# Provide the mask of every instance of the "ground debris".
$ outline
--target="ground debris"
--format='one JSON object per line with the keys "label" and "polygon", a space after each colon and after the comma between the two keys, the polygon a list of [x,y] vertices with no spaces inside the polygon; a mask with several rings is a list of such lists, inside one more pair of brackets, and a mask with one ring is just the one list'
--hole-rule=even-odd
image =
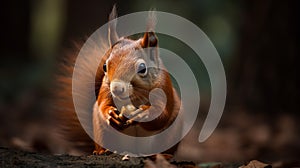
{"label": "ground debris", "polygon": [[129,154],[128,156],[127,154],[123,156],[122,159],[124,161],[128,161],[129,159]]}
{"label": "ground debris", "polygon": [[272,166],[268,164],[264,163],[261,162],[256,160],[254,160],[250,161],[247,165],[240,166],[239,168],[272,168]]}
{"label": "ground debris", "polygon": [[59,168],[68,167],[76,168],[87,167],[93,168],[96,167],[110,167],[121,168],[125,167],[140,168],[144,167],[143,158],[135,158],[133,157],[126,161],[122,161],[122,156],[117,154],[103,155],[97,156],[93,155],[83,156],[59,155],[54,155],[41,153],[29,152],[20,150],[0,147],[0,168],[21,167],[28,167],[32,168],[47,167],[61,167]]}
{"label": "ground debris", "polygon": [[272,166],[258,161],[254,160],[243,166],[239,163],[225,163],[215,162],[195,164],[194,162],[188,161],[175,161],[171,159],[169,161],[164,155],[158,154],[154,159],[150,157],[129,157],[123,160],[124,156],[112,153],[105,155],[94,155],[74,156],[66,154],[55,155],[44,153],[30,152],[17,149],[10,148],[0,147],[0,167],[3,168],[20,167],[27,168],[25,167],[32,168],[48,167],[59,168],[76,168],[87,167],[91,168],[102,167],[124,168],[128,167],[133,168],[141,168],[145,167],[150,168],[239,168],[271,168],[273,165],[273,168],[291,168],[300,167],[299,161],[291,162],[286,162],[282,161],[273,163]]}
{"label": "ground debris", "polygon": [[157,154],[156,157],[155,161],[149,160],[151,159],[147,159],[143,162],[145,162],[145,168],[176,168],[176,166],[169,163],[161,154]]}
{"label": "ground debris", "polygon": [[208,163],[202,163],[198,165],[199,167],[200,168],[222,168],[222,163],[218,162],[212,162]]}

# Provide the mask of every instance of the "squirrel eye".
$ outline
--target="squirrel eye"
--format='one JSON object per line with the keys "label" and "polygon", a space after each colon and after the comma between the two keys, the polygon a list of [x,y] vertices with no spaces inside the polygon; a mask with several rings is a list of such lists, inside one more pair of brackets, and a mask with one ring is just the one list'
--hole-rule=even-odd
{"label": "squirrel eye", "polygon": [[106,72],[107,72],[106,62],[105,64],[104,62],[103,67],[103,71]]}
{"label": "squirrel eye", "polygon": [[140,63],[138,66],[137,73],[138,73],[143,76],[146,75],[147,71],[147,67],[146,67],[145,63]]}

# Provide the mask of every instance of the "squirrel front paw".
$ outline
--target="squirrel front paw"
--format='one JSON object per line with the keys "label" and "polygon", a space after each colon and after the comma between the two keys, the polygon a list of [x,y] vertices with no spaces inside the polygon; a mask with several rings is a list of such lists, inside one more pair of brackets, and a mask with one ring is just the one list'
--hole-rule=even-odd
{"label": "squirrel front paw", "polygon": [[110,107],[108,110],[107,115],[108,113],[107,122],[107,123],[117,129],[122,130],[133,124],[137,122],[142,122],[148,118],[149,116],[149,110],[148,110],[150,106],[145,105],[141,105],[138,109],[136,108],[132,105],[122,106],[120,113],[115,107]]}
{"label": "squirrel front paw", "polygon": [[108,125],[110,125],[116,129],[121,130],[122,130],[128,127],[128,124],[125,122],[129,119],[125,117],[120,115],[120,113],[115,107],[111,107],[106,110],[108,110],[106,114],[107,114],[107,120],[106,120]]}
{"label": "squirrel front paw", "polygon": [[142,121],[147,120],[150,114],[149,115],[149,110],[148,110],[150,106],[145,105],[141,105],[138,109],[136,109],[130,113],[128,118],[131,118],[126,121],[127,124],[131,124],[135,122],[144,122]]}

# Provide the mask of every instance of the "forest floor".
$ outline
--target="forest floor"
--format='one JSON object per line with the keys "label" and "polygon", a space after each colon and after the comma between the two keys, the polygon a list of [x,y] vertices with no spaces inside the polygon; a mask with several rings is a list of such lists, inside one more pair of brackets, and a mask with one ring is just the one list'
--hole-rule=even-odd
{"label": "forest floor", "polygon": [[93,155],[85,156],[58,155],[45,154],[43,153],[29,152],[17,149],[8,148],[0,147],[0,167],[4,168],[19,167],[28,167],[32,168],[49,167],[72,167],[76,168],[87,167],[91,168],[96,167],[116,167],[114,168],[135,167],[139,168],[142,167],[154,168],[175,167],[185,167],[190,168],[195,167],[204,168],[218,168],[222,167],[226,168],[237,167],[241,166],[241,164],[233,164],[223,165],[220,163],[208,163],[196,165],[195,163],[191,162],[183,162],[167,161],[161,157],[158,157],[155,161],[145,158],[130,158],[127,160],[122,160],[123,156],[115,154],[103,155],[97,156]]}
{"label": "forest floor", "polygon": [[[298,118],[286,115],[280,116],[276,119],[269,121],[267,117],[251,114],[238,110],[238,112],[225,115],[217,128],[208,140],[199,144],[198,139],[202,121],[196,122],[198,123],[186,136],[181,142],[178,148],[176,161],[168,161],[162,158],[153,161],[146,158],[130,158],[127,160],[122,160],[123,156],[115,154],[97,156],[91,155],[76,156],[68,155],[53,155],[48,153],[28,152],[36,150],[27,147],[33,145],[36,140],[40,140],[47,144],[51,144],[49,147],[50,152],[52,148],[60,148],[56,145],[65,145],[55,141],[55,137],[51,137],[51,129],[41,124],[31,124],[35,122],[29,121],[26,123],[22,117],[17,117],[21,120],[13,120],[10,115],[15,113],[4,113],[0,119],[0,168],[4,167],[51,167],[92,167],[137,167],[160,168],[170,167],[207,168],[237,168],[246,165],[242,168],[254,168],[270,167],[271,164],[273,168],[287,168],[300,167],[299,152],[300,154],[300,142],[299,125]],[[251,159],[256,159],[268,164],[263,164]]]}
{"label": "forest floor", "polygon": [[209,168],[272,168],[281,168],[298,167],[299,165],[295,163],[276,163],[272,165],[267,164],[254,160],[244,165],[240,163],[234,163],[224,164],[219,162],[215,162],[196,164],[192,162],[187,162],[183,161],[179,162],[173,161],[166,161],[162,155],[156,155],[156,160],[151,160],[148,158],[136,158],[132,157],[125,160],[123,156],[116,154],[100,155],[98,156],[94,155],[82,156],[60,155],[54,155],[42,153],[30,152],[17,149],[10,148],[0,147],[0,167],[3,168],[19,167],[38,168],[42,167],[59,168],[70,167],[75,168],[90,167],[88,168],[101,167],[121,168],[127,167],[136,168],[140,168],[144,167],[149,168]]}

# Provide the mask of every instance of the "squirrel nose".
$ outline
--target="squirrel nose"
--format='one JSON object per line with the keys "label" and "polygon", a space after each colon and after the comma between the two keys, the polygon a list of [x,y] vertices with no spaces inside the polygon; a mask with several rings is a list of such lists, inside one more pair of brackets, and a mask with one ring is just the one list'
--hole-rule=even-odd
{"label": "squirrel nose", "polygon": [[125,84],[122,82],[112,82],[111,85],[111,91],[113,95],[118,96],[122,95],[125,91]]}

